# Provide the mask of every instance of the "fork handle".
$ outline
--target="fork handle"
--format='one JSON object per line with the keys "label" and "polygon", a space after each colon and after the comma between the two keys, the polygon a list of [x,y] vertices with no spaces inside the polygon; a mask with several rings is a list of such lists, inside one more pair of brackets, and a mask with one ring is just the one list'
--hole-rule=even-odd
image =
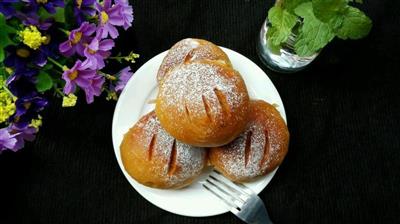
{"label": "fork handle", "polygon": [[255,215],[251,218],[247,220],[248,222],[248,224],[273,224],[265,207],[263,203],[262,206],[258,206],[254,208],[258,210],[256,211],[253,210]]}

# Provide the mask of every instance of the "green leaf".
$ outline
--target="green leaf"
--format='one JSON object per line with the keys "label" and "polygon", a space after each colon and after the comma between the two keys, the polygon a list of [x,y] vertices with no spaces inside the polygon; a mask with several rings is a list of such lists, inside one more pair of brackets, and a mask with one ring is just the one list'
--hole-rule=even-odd
{"label": "green leaf", "polygon": [[355,2],[361,4],[363,3],[363,0],[348,0],[351,2]]}
{"label": "green leaf", "polygon": [[53,68],[55,66],[53,64],[49,63],[47,63],[43,68],[43,70],[49,70]]}
{"label": "green leaf", "polygon": [[267,43],[267,45],[269,49],[270,49],[272,53],[276,54],[280,54],[281,45],[279,44],[277,45],[273,43],[271,36],[273,36],[276,31],[277,30],[273,28],[275,27],[270,27],[268,30],[267,35],[267,39],[266,37]]}
{"label": "green leaf", "polygon": [[356,8],[349,6],[346,11],[344,15],[343,22],[341,26],[336,32],[336,34],[339,38],[344,39],[359,39],[364,37],[367,36],[370,31],[372,27],[372,22],[370,18],[363,13],[363,12]]}
{"label": "green leaf", "polygon": [[68,2],[67,0],[64,8],[65,8],[64,16],[65,14],[65,23],[66,29],[73,29],[75,27],[76,23],[76,19],[74,15],[74,1],[70,0],[68,0]]}
{"label": "green leaf", "polygon": [[283,8],[289,11],[290,12],[294,12],[295,9],[301,4],[306,2],[310,2],[312,0],[283,0]]}
{"label": "green leaf", "polygon": [[2,62],[5,58],[5,52],[3,47],[0,47],[0,62]]}
{"label": "green leaf", "polygon": [[329,19],[328,25],[330,26],[334,33],[336,33],[336,32],[342,25],[344,18],[342,15],[340,15],[333,17],[330,21]]}
{"label": "green leaf", "polygon": [[7,70],[6,72],[5,67],[3,63],[1,63],[0,66],[0,81],[1,79],[6,80],[8,76]]}
{"label": "green leaf", "polygon": [[36,82],[36,89],[40,92],[44,92],[52,88],[53,84],[52,78],[51,78],[49,74],[43,71],[42,71],[38,74]]}
{"label": "green leaf", "polygon": [[319,20],[314,16],[313,11],[312,2],[307,2],[309,3],[304,3],[296,8],[295,13],[299,16],[303,18],[303,24],[300,30],[300,33],[297,40],[295,44],[295,49],[296,53],[300,56],[310,56],[314,54],[322,48],[332,40],[335,36],[332,30],[328,24],[324,23]]}
{"label": "green leaf", "polygon": [[64,8],[57,8],[57,10],[55,14],[54,13],[54,18],[56,22],[63,23],[65,23],[65,12]]}
{"label": "green leaf", "polygon": [[328,22],[332,20],[332,19],[336,20],[337,18],[336,17],[340,16],[341,13],[346,10],[347,2],[347,0],[312,0],[313,6],[313,10],[315,17],[316,17],[323,22]]}
{"label": "green leaf", "polygon": [[39,8],[38,13],[42,19],[54,18],[54,19],[56,22],[65,23],[65,19],[64,12],[65,12],[64,8],[56,8],[56,12],[55,14],[51,14],[48,12],[43,8]]}
{"label": "green leaf", "polygon": [[6,24],[6,20],[3,14],[1,12],[0,15],[0,31],[1,29],[0,36],[0,61],[1,63],[4,59],[5,57],[4,47],[5,48],[10,45],[15,45],[15,43],[11,40],[9,35],[11,34],[15,34],[16,32],[16,31],[13,27],[9,26]]}
{"label": "green leaf", "polygon": [[269,10],[268,14],[268,18],[271,23],[274,30],[269,36],[269,37],[271,41],[274,45],[278,45],[286,41],[289,36],[290,36],[292,28],[296,25],[297,20],[296,16],[291,14],[285,10],[278,6],[274,6]]}

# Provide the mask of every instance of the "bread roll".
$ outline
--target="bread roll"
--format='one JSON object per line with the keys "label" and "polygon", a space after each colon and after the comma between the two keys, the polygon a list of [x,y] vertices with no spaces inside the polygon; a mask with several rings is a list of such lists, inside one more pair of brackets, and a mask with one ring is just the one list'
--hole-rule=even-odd
{"label": "bread roll", "polygon": [[272,171],[280,165],[288,151],[289,137],[289,133],[285,122],[279,113],[272,105],[260,100],[250,101],[249,121],[245,131],[239,137],[229,144],[221,147],[216,147],[209,150],[209,160],[212,165],[225,176],[236,182],[245,182],[250,181],[259,176],[264,175]]}
{"label": "bread roll", "polygon": [[159,83],[164,77],[167,73],[175,67],[181,64],[205,59],[218,61],[231,67],[231,63],[228,57],[219,47],[212,43],[208,41],[200,39],[187,38],[182,40],[178,42],[171,48],[166,56],[163,61],[160,67],[157,75],[157,79]]}
{"label": "bread roll", "polygon": [[190,184],[202,171],[207,162],[206,155],[206,150],[202,148],[198,148],[184,144],[176,140],[172,137],[161,127],[159,122],[153,111],[141,118],[125,135],[120,147],[121,151],[121,156],[124,167],[130,176],[140,183],[147,186],[157,188],[181,188]]}
{"label": "bread roll", "polygon": [[165,76],[159,88],[159,92],[156,102],[156,113],[163,128],[178,140],[188,144],[200,147],[207,147],[220,146],[228,143],[237,137],[245,128],[247,121],[249,98],[245,84],[239,73],[229,66],[218,61],[202,60],[180,65],[175,67]]}

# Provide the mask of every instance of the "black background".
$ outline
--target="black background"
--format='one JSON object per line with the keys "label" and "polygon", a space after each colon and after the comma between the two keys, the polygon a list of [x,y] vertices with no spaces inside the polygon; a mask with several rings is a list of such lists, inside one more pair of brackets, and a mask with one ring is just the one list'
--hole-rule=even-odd
{"label": "black background", "polygon": [[[135,65],[135,69],[157,54],[167,49],[180,39],[187,37],[203,38],[241,53],[252,60],[265,70],[276,86],[285,105],[291,137],[289,154],[271,182],[260,195],[264,201],[272,219],[277,223],[400,223],[400,77],[400,32],[399,1],[366,0],[362,8],[373,20],[374,26],[368,38],[357,41],[347,41],[335,40],[325,48],[312,66],[297,74],[277,74],[266,69],[257,56],[255,46],[259,30],[273,1],[238,0],[214,1],[201,1],[143,0],[133,1],[135,16],[134,27],[120,36],[119,45],[125,54],[133,50],[142,56]],[[17,153],[7,152],[0,155],[0,207],[0,223],[241,223],[230,213],[214,217],[204,218],[183,217],[166,212],[150,204],[135,191],[123,176],[115,158],[111,138],[111,124],[115,103],[98,98],[92,106],[81,103],[73,108],[61,109],[60,100],[54,99],[52,104],[44,114],[44,124],[36,141]]]}

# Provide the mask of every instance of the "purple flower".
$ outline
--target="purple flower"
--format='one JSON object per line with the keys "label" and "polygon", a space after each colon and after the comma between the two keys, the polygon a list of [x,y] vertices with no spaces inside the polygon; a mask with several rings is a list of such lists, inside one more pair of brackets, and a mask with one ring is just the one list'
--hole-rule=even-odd
{"label": "purple flower", "polygon": [[37,117],[39,112],[43,110],[48,103],[48,101],[44,98],[40,96],[35,92],[31,93],[31,94],[21,97],[18,98],[15,103],[16,107],[16,113],[10,118],[13,122],[15,126],[16,127],[21,129],[27,127],[33,119]]}
{"label": "purple flower", "polygon": [[0,13],[2,13],[5,17],[7,19],[14,15],[16,11],[12,3],[15,3],[19,1],[20,0],[4,0],[0,2]]}
{"label": "purple flower", "polygon": [[14,125],[8,126],[10,127],[0,129],[0,152],[9,149],[15,152],[20,149],[24,147],[25,140],[26,141],[33,141],[38,130],[36,128],[32,127],[19,128]]}
{"label": "purple flower", "polygon": [[11,150],[16,151],[24,147],[25,140],[26,141],[33,141],[35,138],[35,134],[39,131],[36,128],[27,126],[23,128],[18,128],[17,126],[13,125],[9,128],[11,133],[14,133],[16,141],[16,143],[13,149]]}
{"label": "purple flower", "polygon": [[114,40],[119,34],[117,28],[114,26],[123,26],[124,24],[124,18],[122,14],[121,4],[116,4],[112,5],[112,1],[110,0],[104,0],[103,5],[97,2],[95,4],[96,10],[98,11],[99,15],[99,20],[100,22],[98,31],[102,33],[100,38],[106,38],[109,34]]}
{"label": "purple flower", "polygon": [[15,134],[10,134],[8,128],[4,128],[0,129],[0,153],[5,150],[8,149],[12,149],[10,150],[16,151],[17,149],[15,148],[17,141],[16,137],[15,139]]}
{"label": "purple flower", "polygon": [[125,68],[118,72],[118,80],[114,90],[117,92],[119,92],[123,90],[123,89],[126,85],[128,81],[131,77],[133,74],[130,67],[129,66]]}
{"label": "purple flower", "polygon": [[104,39],[102,40],[98,37],[102,35],[100,33],[93,39],[89,45],[87,45],[84,51],[84,56],[87,58],[84,63],[90,68],[93,69],[100,69],[104,67],[105,66],[104,59],[110,56],[111,52],[110,51],[114,46],[114,41],[110,39]]}
{"label": "purple flower", "polygon": [[31,10],[35,12],[37,11],[40,6],[44,7],[49,13],[54,14],[56,11],[55,7],[64,7],[64,1],[62,0],[23,0],[23,1],[28,3]]}
{"label": "purple flower", "polygon": [[74,0],[74,15],[78,24],[79,25],[86,20],[85,16],[94,16],[95,12],[95,10],[93,6],[95,1],[96,0]]}
{"label": "purple flower", "polygon": [[11,126],[11,127],[13,131],[11,131],[17,133],[16,137],[17,141],[17,143],[16,145],[20,147],[18,148],[23,148],[24,144],[24,141],[32,141],[35,139],[35,135],[38,131],[38,129],[33,127],[28,127],[30,126],[23,128],[19,128],[14,125]]}
{"label": "purple flower", "polygon": [[38,72],[35,70],[24,67],[22,68],[17,70],[8,78],[6,83],[8,88],[12,93],[13,95],[17,97],[21,97],[29,95],[36,91],[35,84],[35,76]]}
{"label": "purple flower", "polygon": [[81,87],[83,89],[87,88],[90,84],[91,86],[91,81],[96,74],[96,71],[88,68],[87,66],[83,65],[82,61],[78,60],[77,60],[75,64],[72,68],[68,70],[63,73],[62,77],[66,82],[65,86],[64,87],[64,92],[65,94],[69,94],[75,92],[77,86]]}
{"label": "purple flower", "polygon": [[6,51],[8,52],[8,57],[4,60],[4,64],[8,67],[12,67],[16,70],[25,69],[26,66],[30,63],[32,63],[37,66],[42,67],[47,63],[47,57],[46,53],[40,50],[36,51],[33,50],[21,44],[17,46],[10,46],[6,47]]}
{"label": "purple flower", "polygon": [[68,56],[72,56],[75,52],[82,56],[84,56],[84,52],[85,46],[86,45],[91,41],[91,37],[90,37],[96,30],[96,26],[87,22],[83,22],[79,28],[71,31],[68,40],[64,42],[59,45],[59,50],[63,55]]}
{"label": "purple flower", "polygon": [[66,82],[66,85],[64,87],[64,93],[69,94],[75,91],[77,85],[78,86],[85,91],[87,103],[92,103],[95,96],[99,96],[101,93],[101,88],[104,82],[104,78],[96,74],[96,71],[90,69],[79,60],[78,60],[72,68],[68,70],[63,73],[63,78]]}
{"label": "purple flower", "polygon": [[132,26],[133,18],[133,9],[132,7],[127,0],[115,0],[116,4],[116,5],[120,5],[121,15],[123,21],[123,25],[122,25],[125,30]]}
{"label": "purple flower", "polygon": [[55,19],[51,18],[44,19],[37,15],[38,14],[34,11],[32,11],[26,14],[19,12],[17,12],[16,17],[20,19],[25,26],[27,26],[31,25],[35,26],[40,30],[47,30],[51,27],[54,22],[54,20]]}
{"label": "purple flower", "polygon": [[83,89],[85,91],[86,99],[87,103],[89,104],[93,102],[94,100],[94,96],[98,96],[101,94],[102,88],[103,85],[105,81],[103,77],[98,75],[96,75],[90,81],[90,85]]}

